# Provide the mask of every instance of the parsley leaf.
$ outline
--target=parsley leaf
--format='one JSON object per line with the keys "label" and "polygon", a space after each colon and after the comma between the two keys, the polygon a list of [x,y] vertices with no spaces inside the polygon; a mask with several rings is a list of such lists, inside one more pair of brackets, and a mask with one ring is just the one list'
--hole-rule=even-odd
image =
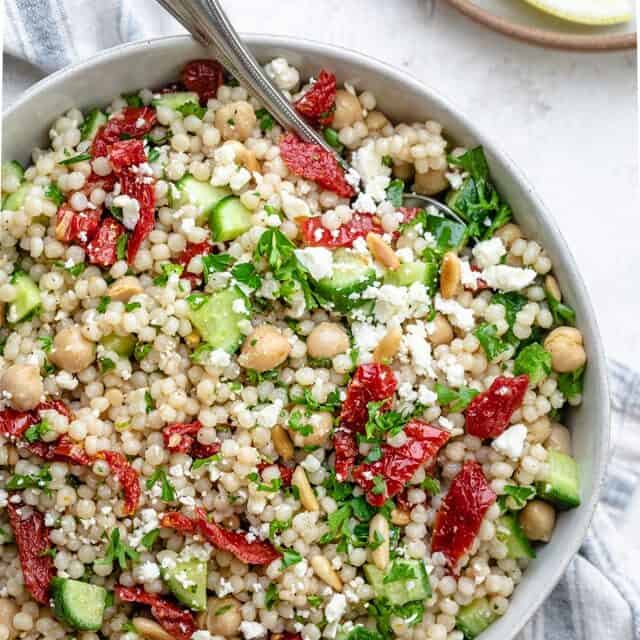
{"label": "parsley leaf", "polygon": [[313,398],[311,390],[309,388],[305,388],[302,396],[293,397],[289,399],[293,404],[304,405],[313,411],[327,411],[332,412],[337,408],[341,406],[340,393],[337,389],[329,393],[325,402],[323,403],[319,403]]}
{"label": "parsley leaf", "polygon": [[281,565],[283,569],[296,564],[302,561],[302,557],[300,553],[292,549],[281,549],[283,556]]}
{"label": "parsley leaf", "polygon": [[165,263],[161,265],[162,274],[158,276],[153,279],[153,284],[156,286],[166,286],[170,276],[173,274],[177,274],[179,276],[182,274],[184,267],[181,265],[170,263]]}
{"label": "parsley leaf", "polygon": [[535,487],[531,486],[505,485],[503,489],[503,494],[498,497],[498,504],[502,512],[504,512],[509,509],[514,510],[520,510],[526,505],[527,501],[531,500],[535,497],[536,493]]}
{"label": "parsley leaf", "polygon": [[166,502],[172,502],[176,500],[175,490],[169,481],[164,466],[156,469],[146,482],[146,486],[147,490],[151,490],[155,486],[157,482],[161,482],[161,499]]}
{"label": "parsley leaf", "polygon": [[509,348],[509,344],[501,339],[497,334],[497,330],[496,326],[492,324],[484,323],[477,328],[473,333],[479,341],[487,357],[490,362],[494,361],[498,356]]}
{"label": "parsley leaf", "polygon": [[207,283],[212,275],[216,272],[226,271],[229,267],[232,261],[232,257],[228,254],[222,253],[224,254],[211,254],[203,256],[202,260],[204,279],[205,283]]}
{"label": "parsley leaf", "polygon": [[240,283],[244,284],[252,289],[258,289],[261,285],[262,279],[256,270],[254,265],[251,263],[241,263],[235,265],[231,271],[233,277]]}
{"label": "parsley leaf", "polygon": [[65,201],[65,197],[59,188],[56,183],[52,183],[47,186],[44,194],[46,198],[54,202],[58,207]]}
{"label": "parsley leaf", "polygon": [[518,354],[514,362],[514,375],[526,374],[529,378],[529,382],[533,385],[536,385],[549,375],[552,369],[551,364],[551,355],[540,343],[531,343],[523,348]]}
{"label": "parsley leaf", "polygon": [[193,461],[191,468],[192,471],[195,471],[211,463],[218,462],[221,458],[220,454],[216,454],[204,458],[200,458]]}
{"label": "parsley leaf", "polygon": [[546,300],[553,317],[554,323],[557,325],[575,325],[576,316],[575,312],[570,306],[563,303],[554,297],[551,293],[548,288],[545,288],[545,292]]}
{"label": "parsley leaf", "polygon": [[301,411],[296,410],[291,413],[289,419],[289,423],[288,425],[290,429],[304,436],[310,436],[313,432],[313,427],[311,424],[303,422],[303,417]]}
{"label": "parsley leaf", "polygon": [[270,131],[273,127],[275,123],[274,119],[266,109],[262,108],[255,112],[261,130],[264,132]]}
{"label": "parsley leaf", "polygon": [[43,419],[42,421],[29,427],[24,433],[24,438],[27,442],[32,443],[42,439],[42,436],[49,432],[52,429],[46,419]]}
{"label": "parsley leaf", "polygon": [[43,351],[47,353],[51,352],[53,345],[53,338],[49,336],[41,336],[37,339]]}
{"label": "parsley leaf", "polygon": [[585,367],[583,366],[572,372],[562,373],[558,376],[558,388],[568,401],[582,394],[583,390],[583,378]]}
{"label": "parsley leaf", "polygon": [[339,138],[339,134],[336,130],[329,127],[323,128],[323,136],[326,142],[332,147],[340,154],[344,149],[344,145],[340,142]]}
{"label": "parsley leaf", "polygon": [[158,537],[160,532],[161,531],[157,528],[150,531],[144,535],[141,539],[141,543],[146,549],[150,550]]}
{"label": "parsley leaf", "polygon": [[107,564],[117,562],[121,570],[127,570],[129,560],[136,561],[140,558],[136,550],[121,541],[121,536],[119,528],[114,528],[111,532],[108,545],[105,551],[105,555],[102,559],[95,561],[99,564]]}
{"label": "parsley leaf", "polygon": [[140,108],[144,106],[143,101],[137,93],[132,93],[128,94],[123,94],[122,97],[126,102],[128,106],[133,107]]}
{"label": "parsley leaf", "polygon": [[378,475],[373,478],[373,485],[371,489],[371,493],[375,495],[383,495],[386,490],[386,482],[384,476]]}
{"label": "parsley leaf", "polygon": [[88,153],[82,153],[77,155],[58,162],[58,164],[66,166],[66,165],[70,165],[74,164],[88,160],[91,160],[92,156]]}
{"label": "parsley leaf", "polygon": [[107,357],[101,357],[98,361],[101,374],[104,374],[111,370],[116,369],[116,363],[111,359]]}
{"label": "parsley leaf", "polygon": [[118,238],[116,245],[116,254],[117,260],[125,260],[127,253],[128,237],[128,233],[122,233]]}
{"label": "parsley leaf", "polygon": [[368,419],[365,428],[365,433],[367,440],[378,440],[387,436],[392,437],[402,431],[408,419],[408,415],[393,411],[382,411],[382,408],[388,404],[387,399],[379,402],[372,402],[368,403]]}
{"label": "parsley leaf", "polygon": [[200,119],[203,119],[206,113],[207,109],[201,106],[193,101],[189,101],[177,107],[177,111],[181,113],[183,117],[187,117],[191,115],[194,115]]}
{"label": "parsley leaf", "polygon": [[100,301],[95,310],[99,313],[105,313],[109,304],[111,300],[112,299],[108,296],[104,296],[100,298]]}
{"label": "parsley leaf", "polygon": [[278,603],[279,599],[279,593],[275,583],[271,581],[265,592],[265,605],[267,610],[271,610]]}
{"label": "parsley leaf", "polygon": [[404,185],[404,181],[399,179],[394,179],[389,185],[386,190],[387,200],[395,207],[401,207],[403,202]]}
{"label": "parsley leaf", "polygon": [[133,353],[134,357],[137,362],[140,362],[146,358],[152,348],[152,344],[148,343],[138,342],[135,345]]}
{"label": "parsley leaf", "polygon": [[147,414],[151,412],[155,407],[155,403],[149,391],[147,391],[149,390],[145,391],[145,404],[146,412]]}
{"label": "parsley leaf", "polygon": [[417,578],[415,570],[413,566],[407,563],[404,563],[400,561],[395,561],[388,572],[383,579],[383,584],[387,584],[399,581],[408,580],[413,578]]}
{"label": "parsley leaf", "polygon": [[440,383],[436,383],[435,387],[438,403],[443,406],[448,406],[449,410],[453,412],[460,412],[467,408],[470,403],[479,392],[477,390],[463,386],[456,390],[448,388]]}
{"label": "parsley leaf", "polygon": [[44,491],[46,495],[52,495],[48,485],[52,479],[48,465],[44,465],[37,474],[25,474],[27,475],[14,474],[7,483],[5,488],[9,490],[40,489]]}
{"label": "parsley leaf", "polygon": [[290,528],[292,524],[291,520],[286,521],[282,520],[272,520],[269,525],[269,532],[268,537],[273,541],[276,536],[280,533]]}

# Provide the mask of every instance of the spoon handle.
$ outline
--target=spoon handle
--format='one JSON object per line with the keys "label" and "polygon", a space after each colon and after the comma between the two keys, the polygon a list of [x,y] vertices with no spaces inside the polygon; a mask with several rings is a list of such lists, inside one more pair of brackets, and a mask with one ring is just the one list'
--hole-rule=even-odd
{"label": "spoon handle", "polygon": [[304,121],[297,113],[291,104],[275,86],[251,53],[244,45],[218,0],[156,0],[202,44],[208,47],[214,46],[225,64],[229,66],[239,80],[252,91],[281,125],[287,130],[293,130],[304,140],[318,144],[334,155],[336,151],[327,144],[323,137]]}

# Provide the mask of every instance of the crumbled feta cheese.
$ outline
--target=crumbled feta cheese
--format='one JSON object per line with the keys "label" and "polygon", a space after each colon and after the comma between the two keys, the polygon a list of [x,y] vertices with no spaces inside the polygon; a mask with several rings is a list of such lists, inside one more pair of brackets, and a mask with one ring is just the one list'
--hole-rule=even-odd
{"label": "crumbled feta cheese", "polygon": [[275,400],[273,403],[266,405],[260,409],[253,412],[257,425],[269,429],[273,428],[277,423],[283,405],[281,400]]}
{"label": "crumbled feta cheese", "polygon": [[390,182],[391,168],[386,166],[382,161],[382,156],[376,152],[375,143],[372,139],[356,151],[353,155],[352,162],[353,166],[361,178],[365,188],[365,193],[378,202],[385,200],[386,196],[386,190]]}
{"label": "crumbled feta cheese", "polygon": [[190,640],[215,640],[216,636],[214,636],[205,630],[197,630],[191,635]]}
{"label": "crumbled feta cheese", "polygon": [[138,573],[139,577],[142,582],[150,582],[160,577],[160,571],[159,566],[154,562],[148,561],[141,564],[138,569]]}
{"label": "crumbled feta cheese", "polygon": [[[236,153],[236,148],[234,144],[225,144],[215,149],[214,154],[214,160],[216,165],[228,165],[233,164],[235,159]],[[236,167],[231,167],[234,169]]]}
{"label": "crumbled feta cheese", "polygon": [[267,632],[266,628],[261,623],[246,621],[242,621],[239,628],[241,632],[246,640],[252,640],[256,638],[260,638],[265,636]]}
{"label": "crumbled feta cheese", "polygon": [[251,174],[245,167],[241,167],[234,173],[229,182],[231,189],[235,191],[238,191],[245,187],[251,179]]}
{"label": "crumbled feta cheese", "polygon": [[472,251],[474,257],[478,266],[482,269],[499,264],[501,259],[506,253],[506,249],[502,241],[499,237],[495,237],[476,244]]}
{"label": "crumbled feta cheese", "polygon": [[414,259],[414,255],[412,249],[408,248],[402,248],[396,250],[396,254],[401,263],[411,263]]}
{"label": "crumbled feta cheese", "polygon": [[444,298],[438,293],[435,298],[435,309],[448,316],[452,324],[466,331],[470,331],[475,326],[475,322],[472,310],[464,307],[454,300]]}
{"label": "crumbled feta cheese", "polygon": [[419,403],[423,405],[428,406],[435,404],[437,400],[437,394],[425,385],[419,385],[417,393],[417,399]]}
{"label": "crumbled feta cheese", "polygon": [[281,198],[282,210],[287,217],[292,220],[301,217],[308,217],[310,214],[310,208],[306,201],[291,194],[287,191],[283,190],[280,193]]}
{"label": "crumbled feta cheese", "polygon": [[533,269],[514,267],[507,265],[495,265],[489,267],[483,271],[482,277],[491,288],[507,292],[520,290],[530,285],[536,277],[536,273]]}
{"label": "crumbled feta cheese", "polygon": [[460,188],[463,183],[463,179],[459,172],[446,172],[445,175],[446,178],[449,182],[452,188],[452,189],[456,190]]}
{"label": "crumbled feta cheese", "polygon": [[366,193],[360,193],[352,205],[354,210],[360,212],[371,212],[376,210],[376,204],[373,198],[370,194]]}
{"label": "crumbled feta cheese", "polygon": [[295,67],[289,65],[286,59],[280,57],[273,60],[264,67],[267,74],[276,84],[281,90],[290,91],[294,89],[299,84],[299,73]]}
{"label": "crumbled feta cheese", "polygon": [[415,370],[418,375],[427,375],[434,378],[432,365],[431,346],[427,339],[426,329],[424,323],[416,323],[407,326],[403,340],[411,355]]}
{"label": "crumbled feta cheese", "polygon": [[522,456],[524,449],[524,445],[527,434],[527,429],[525,425],[521,424],[517,424],[508,428],[491,443],[492,448],[503,455],[514,460],[518,460]]}
{"label": "crumbled feta cheese", "polygon": [[461,282],[464,288],[468,288],[472,290],[476,289],[478,285],[478,280],[481,279],[481,273],[472,269],[468,261],[462,259],[461,264]]}
{"label": "crumbled feta cheese", "polygon": [[353,322],[351,328],[352,333],[355,345],[361,354],[370,352],[374,350],[387,331],[385,325],[374,325],[364,322]]}
{"label": "crumbled feta cheese", "polygon": [[301,466],[310,473],[314,473],[318,471],[321,467],[320,461],[316,457],[310,454],[301,462]]}
{"label": "crumbled feta cheese", "polygon": [[339,593],[335,593],[325,607],[325,616],[328,622],[336,622],[340,620],[346,611],[347,603],[345,595]]}
{"label": "crumbled feta cheese", "polygon": [[130,230],[134,229],[139,219],[140,205],[138,200],[127,195],[119,195],[113,199],[113,205],[122,209],[122,220],[124,227]]}
{"label": "crumbled feta cheese", "polygon": [[297,259],[309,273],[314,280],[319,280],[326,277],[330,277],[333,272],[333,252],[326,248],[322,247],[308,247],[303,249],[296,249],[294,252]]}

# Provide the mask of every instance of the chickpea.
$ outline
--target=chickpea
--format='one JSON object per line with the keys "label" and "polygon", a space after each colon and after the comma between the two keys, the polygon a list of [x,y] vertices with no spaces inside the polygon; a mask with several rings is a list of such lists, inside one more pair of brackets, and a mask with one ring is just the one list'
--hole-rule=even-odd
{"label": "chickpea", "polygon": [[434,346],[451,343],[453,337],[453,330],[449,322],[443,315],[438,313],[433,320],[434,330],[429,336],[429,340]]}
{"label": "chickpea", "polygon": [[541,500],[534,499],[528,503],[520,513],[519,518],[519,523],[524,533],[529,540],[547,542],[550,540],[555,525],[556,515],[555,509],[548,503]]}
{"label": "chickpea", "polygon": [[203,619],[201,624],[206,625],[206,629],[213,635],[227,637],[233,637],[238,635],[239,628],[242,621],[242,616],[240,610],[240,603],[233,597],[218,598],[210,597],[207,602],[207,610],[202,616]]}
{"label": "chickpea", "polygon": [[393,175],[397,178],[405,181],[409,181],[414,177],[415,173],[415,169],[414,165],[408,162],[399,162],[394,164],[393,169]]}
{"label": "chickpea", "polygon": [[448,181],[445,175],[445,169],[440,170],[430,170],[425,173],[417,173],[415,177],[414,190],[418,193],[426,195],[434,195],[446,189],[449,185]]}
{"label": "chickpea", "polygon": [[551,432],[551,424],[549,418],[544,415],[528,425],[528,440],[533,443],[543,443],[549,436]]}
{"label": "chickpea", "polygon": [[310,434],[305,436],[298,432],[290,432],[296,447],[310,446],[319,446],[326,443],[330,435],[333,423],[333,418],[331,413],[327,412],[313,412],[310,416],[304,415],[303,423],[311,426],[313,430]]}
{"label": "chickpea", "polygon": [[586,361],[586,354],[583,345],[583,338],[581,333],[577,328],[563,326],[555,329],[546,337],[544,344],[544,348],[551,353],[553,370],[560,373],[572,372],[584,365]]}
{"label": "chickpea", "polygon": [[53,349],[50,355],[50,360],[58,367],[72,373],[76,373],[81,371],[88,367],[94,360],[95,356],[94,344],[85,338],[77,326],[69,326],[58,332],[54,340]]}
{"label": "chickpea", "polygon": [[309,355],[313,358],[331,358],[347,351],[349,347],[349,339],[347,334],[343,327],[338,323],[322,322],[311,331],[307,338],[307,348]]}
{"label": "chickpea", "polygon": [[362,107],[358,98],[346,90],[339,89],[336,93],[334,117],[331,125],[335,130],[339,130],[348,126],[352,126],[356,122],[363,120],[363,112]]}
{"label": "chickpea", "polygon": [[14,601],[7,598],[0,598],[0,625],[4,626],[8,631],[8,635],[7,640],[12,640],[17,636],[17,632],[13,625],[13,619],[19,609],[17,605]]}
{"label": "chickpea", "polygon": [[495,236],[499,237],[503,242],[508,249],[514,241],[522,237],[521,231],[518,225],[511,223],[502,226],[496,231]]}
{"label": "chickpea", "polygon": [[14,364],[5,371],[0,382],[0,387],[2,391],[10,400],[11,405],[15,410],[25,411],[33,409],[40,403],[43,393],[43,384],[39,369],[36,365]]}
{"label": "chickpea", "polygon": [[378,111],[371,111],[367,116],[366,121],[367,127],[369,131],[377,131],[382,129],[389,124],[389,120],[387,118],[382,112]]}
{"label": "chickpea", "polygon": [[245,101],[239,101],[224,105],[215,113],[215,126],[221,133],[224,140],[236,140],[245,141],[251,134],[256,125],[257,119],[254,111],[252,105]]}
{"label": "chickpea", "polygon": [[567,427],[558,423],[553,423],[550,428],[550,432],[546,440],[545,444],[548,449],[554,449],[559,451],[564,454],[571,455],[571,434]]}
{"label": "chickpea", "polygon": [[288,341],[276,327],[268,324],[263,324],[255,329],[245,340],[238,361],[242,367],[262,372],[275,368],[284,362],[291,351],[291,347]]}

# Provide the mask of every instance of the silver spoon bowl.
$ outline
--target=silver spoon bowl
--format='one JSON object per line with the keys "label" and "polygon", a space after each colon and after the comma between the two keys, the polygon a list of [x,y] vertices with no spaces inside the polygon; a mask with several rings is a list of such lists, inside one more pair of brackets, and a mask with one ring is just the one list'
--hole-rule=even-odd
{"label": "silver spoon bowl", "polygon": [[[234,76],[258,98],[277,121],[287,130],[293,131],[303,140],[317,144],[337,158],[341,165],[347,165],[342,157],[327,143],[322,135],[301,118],[289,101],[272,82],[249,50],[244,45],[218,0],[157,0],[197,41],[207,47],[213,47],[222,63],[233,72]],[[464,222],[461,218],[444,204],[433,198],[417,194],[405,194],[403,198],[403,206],[423,208],[430,205],[436,208],[441,214],[458,222]]]}

